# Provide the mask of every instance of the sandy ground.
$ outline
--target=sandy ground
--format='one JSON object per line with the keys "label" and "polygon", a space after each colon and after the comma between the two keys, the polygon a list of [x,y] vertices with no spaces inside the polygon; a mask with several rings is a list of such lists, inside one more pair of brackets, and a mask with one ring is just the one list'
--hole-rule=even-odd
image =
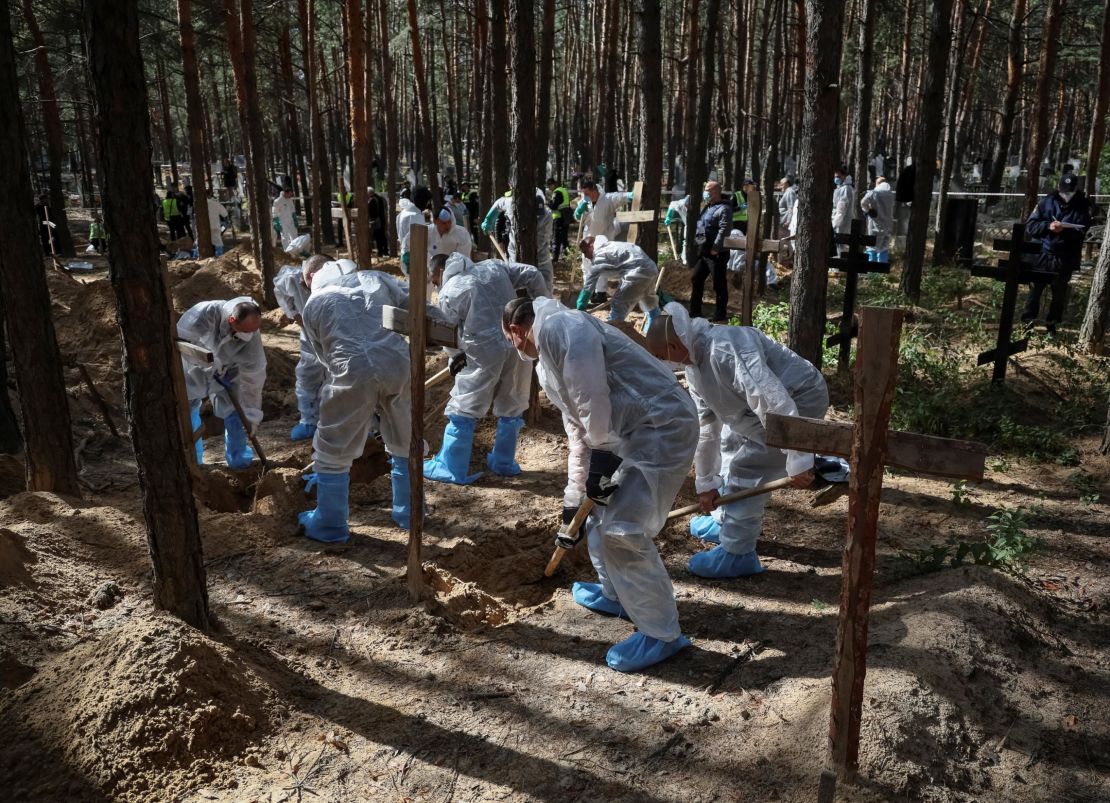
{"label": "sandy ground", "polygon": [[[77,372],[68,371],[86,495],[82,500],[19,492],[20,462],[0,459],[0,774],[7,800],[436,801],[812,801],[824,761],[846,500],[813,509],[808,491],[778,493],[768,509],[760,551],[768,572],[746,580],[704,581],[685,571],[687,559],[702,547],[679,522],[656,540],[674,582],[683,627],[695,647],[641,675],[620,675],[604,666],[605,651],[632,631],[630,623],[590,614],[570,601],[570,582],[593,578],[583,544],[551,580],[541,581],[561,503],[567,448],[556,411],[546,404],[539,423],[523,431],[519,478],[484,476],[471,488],[429,484],[424,558],[431,599],[414,607],[404,581],[407,536],[389,520],[389,487],[380,453],[371,447],[351,494],[351,543],[328,548],[299,536],[295,514],[312,506],[298,479],[312,449],[286,440],[296,416],[292,389],[297,330],[270,312],[263,333],[271,365],[262,438],[277,467],[259,484],[257,470],[232,472],[220,466],[219,421],[209,422],[208,506],[199,508],[215,633],[202,635],[153,610],[135,463],[126,439],[111,437]],[[956,506],[947,481],[889,473],[884,483],[858,784],[839,788],[840,801],[1097,801],[1110,799],[1110,633],[1103,616],[1109,594],[1106,502],[1081,502],[1072,467],[1007,461]],[[86,363],[123,428],[121,376],[110,286],[96,275],[77,282],[54,272],[51,281],[62,352]],[[1029,529],[1047,544],[1020,576],[974,566],[922,574],[904,555],[951,538],[984,540],[984,518],[997,507],[1033,503],[1044,505]],[[259,289],[248,255],[236,250],[213,264],[170,263],[177,306]],[[1082,469],[1110,499],[1110,463],[1089,437],[1075,442]],[[472,466],[477,471],[492,442],[493,420],[480,425]],[[684,298],[685,275],[675,269],[665,286]],[[428,393],[431,410],[449,391],[446,383]],[[834,394],[836,417],[847,416],[846,400]],[[438,447],[442,418],[426,436]],[[692,480],[678,502],[692,499]]]}

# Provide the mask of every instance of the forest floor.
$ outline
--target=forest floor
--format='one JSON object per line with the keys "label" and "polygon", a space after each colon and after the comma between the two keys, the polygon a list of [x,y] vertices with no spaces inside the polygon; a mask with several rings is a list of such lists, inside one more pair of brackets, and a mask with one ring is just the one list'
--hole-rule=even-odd
{"label": "forest floor", "polygon": [[[702,548],[680,519],[656,539],[674,582],[681,622],[695,646],[641,675],[621,675],[604,666],[606,649],[632,632],[630,623],[591,614],[570,601],[570,584],[593,576],[582,546],[550,581],[540,581],[561,507],[567,452],[559,416],[546,400],[539,425],[525,429],[518,457],[525,473],[509,480],[486,474],[468,489],[429,483],[423,557],[432,599],[414,607],[405,587],[406,533],[392,525],[381,449],[373,444],[351,490],[351,541],[327,547],[299,535],[295,514],[312,506],[299,479],[312,447],[287,441],[297,415],[293,390],[298,331],[274,310],[262,328],[270,365],[261,435],[275,468],[259,483],[259,470],[232,472],[222,466],[218,420],[209,421],[206,504],[199,509],[215,632],[203,635],[154,610],[135,462],[127,438],[111,436],[77,371],[67,369],[85,498],[22,492],[22,462],[5,457],[0,467],[0,783],[8,800],[363,801],[812,801],[825,759],[830,687],[847,500],[813,508],[809,491],[780,492],[769,506],[759,550],[768,572],[750,579],[707,582],[686,572],[687,559]],[[1037,337],[1002,390],[992,389],[972,356],[991,340],[999,293],[951,272],[931,274],[921,308],[908,308],[895,426],[988,440],[992,447],[985,481],[968,485],[891,471],[884,480],[857,786],[839,786],[839,801],[1104,801],[1110,799],[1110,523],[1110,459],[1097,455],[1099,426],[1105,413],[1107,364],[1078,355],[1068,345],[1073,326],[1055,343]],[[114,300],[99,257],[89,278],[49,272],[63,357],[84,363],[125,429]],[[206,263],[170,262],[169,274],[178,311],[199,300],[260,293],[260,280],[245,248]],[[786,290],[769,291],[758,320],[772,335],[784,335]],[[835,419],[851,416],[850,384],[828,367]],[[890,279],[864,282],[865,301],[900,304]],[[492,442],[493,420],[480,425],[472,464],[479,467]],[[671,264],[664,287],[686,300],[688,274]],[[429,392],[429,411],[449,393],[444,383]],[[435,415],[428,441],[438,448],[443,419]],[[690,480],[678,503],[694,499]]]}

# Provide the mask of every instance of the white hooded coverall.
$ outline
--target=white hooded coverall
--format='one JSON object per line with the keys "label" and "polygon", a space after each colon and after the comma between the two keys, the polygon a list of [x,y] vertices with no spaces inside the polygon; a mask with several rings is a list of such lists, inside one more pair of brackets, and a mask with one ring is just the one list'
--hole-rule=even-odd
{"label": "white hooded coverall", "polygon": [[434,223],[428,225],[428,247],[427,252],[429,268],[432,258],[438,254],[459,254],[469,259],[473,249],[470,233],[462,226],[455,223],[446,235],[440,235]]}
{"label": "white hooded coverall", "polygon": [[[400,254],[403,255],[409,253],[410,247],[410,230],[413,225],[425,225],[425,218],[420,209],[409,198],[401,198],[398,205],[398,212],[396,216],[396,228]],[[402,262],[402,269],[407,273],[407,269]]]}
{"label": "white hooded coverall", "polygon": [[835,188],[833,195],[833,208],[831,218],[831,224],[835,233],[849,233],[851,229],[851,224],[853,217],[854,188],[850,177],[845,177],[843,183]]}
{"label": "white hooded coverall", "polygon": [[[296,219],[296,206],[293,198],[286,198],[283,192],[273,201],[271,216],[279,221],[281,225],[280,243],[283,248],[289,244],[298,234]],[[275,240],[277,235],[275,230]]]}
{"label": "white hooded coverall", "polygon": [[532,266],[495,260],[487,260],[476,264],[459,254],[448,258],[437,300],[437,306],[447,323],[459,326],[459,345],[468,362],[456,377],[445,413],[480,420],[492,408],[496,417],[513,418],[520,416],[528,406],[531,372],[531,364],[518,358],[516,351],[506,339],[501,324],[502,313],[507,303],[515,297],[517,289],[526,289],[531,297],[541,297],[547,292],[543,276]]}
{"label": "white hooded coverall", "polygon": [[411,431],[411,411],[409,346],[402,336],[382,328],[382,309],[384,305],[408,307],[407,289],[392,277],[371,270],[335,278],[335,283],[318,286],[315,280],[312,293],[303,311],[304,330],[312,350],[327,369],[328,375],[321,394],[319,422],[313,441],[316,470],[325,473],[342,473],[349,470],[354,460],[362,455],[375,414],[380,417],[380,429],[387,453],[407,458]]}
{"label": "white hooded coverall", "polygon": [[[554,285],[551,245],[553,233],[553,219],[550,211],[546,205],[546,197],[541,189],[536,189],[537,221],[537,262],[536,267],[543,277],[548,291],[543,295],[551,295]],[[511,222],[513,201],[511,194],[500,198],[492,205]],[[517,262],[518,256],[516,237],[512,226],[510,224],[508,254],[509,262]]]}
{"label": "white hooded coverall", "polygon": [[571,446],[564,506],[573,507],[584,501],[590,449],[613,451],[624,461],[612,479],[620,485],[605,507],[597,507],[587,523],[589,552],[605,596],[620,603],[643,635],[669,642],[681,635],[672,584],[652,540],[663,524],[688,471],[697,443],[697,415],[693,402],[666,367],[621,332],[583,312],[568,309],[554,299],[534,300],[535,320],[532,329],[539,354],[537,369],[542,388],[561,412]]}
{"label": "white hooded coverall", "polygon": [[[314,424],[318,421],[320,389],[326,377],[326,369],[316,358],[302,328],[299,339],[300,355],[295,371],[296,379],[295,390],[301,423]],[[282,267],[274,281],[275,297],[284,314],[291,320],[301,316],[310,292],[304,281],[302,267],[287,265]]]}
{"label": "white hooded coverall", "polygon": [[873,189],[868,191],[861,200],[860,205],[865,214],[873,210],[877,213],[876,217],[867,216],[867,234],[875,236],[876,244],[868,250],[879,252],[889,251],[894,224],[894,212],[895,196],[888,182],[882,182]]}
{"label": "white hooded coverall", "polygon": [[262,390],[266,376],[266,359],[260,333],[256,332],[249,340],[244,341],[231,331],[228,318],[233,315],[237,305],[244,302],[255,303],[250,297],[238,297],[227,301],[215,300],[198,303],[185,312],[177,322],[177,337],[213,352],[213,363],[201,365],[182,357],[188,398],[190,402],[210,398],[215,416],[224,419],[235,413],[235,409],[225,390],[213,377],[217,371],[231,379],[239,402],[252,430],[263,421],[262,402]]}
{"label": "white hooded coverall", "polygon": [[[684,346],[688,349],[692,363],[686,367],[687,384],[698,411],[700,434],[694,461],[697,493],[721,488],[722,495],[762,484],[788,475],[793,476],[813,468],[815,458],[811,453],[769,448],[765,445],[765,424],[767,413],[823,418],[828,407],[828,390],[823,376],[811,363],[752,327],[711,326],[703,319],[691,319],[683,306],[673,302],[665,307]],[[722,506],[720,541],[726,552],[743,555],[755,549],[768,496],[761,495]]]}
{"label": "white hooded coverall", "polygon": [[658,306],[655,285],[658,276],[658,267],[637,244],[609,240],[603,236],[596,236],[593,245],[593,259],[589,262],[584,274],[583,289],[592,292],[605,291],[609,279],[619,279],[620,284],[609,300],[614,320],[625,320],[634,307],[638,305],[644,313]]}

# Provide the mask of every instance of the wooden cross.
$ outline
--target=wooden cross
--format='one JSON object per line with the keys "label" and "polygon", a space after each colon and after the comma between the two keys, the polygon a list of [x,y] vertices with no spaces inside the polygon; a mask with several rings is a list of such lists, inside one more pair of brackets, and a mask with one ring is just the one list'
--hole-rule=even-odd
{"label": "wooden cross", "polygon": [[869,262],[863,247],[876,245],[876,237],[862,234],[863,221],[857,218],[852,220],[850,234],[835,234],[834,241],[839,245],[848,245],[847,254],[828,259],[828,265],[846,274],[842,312],[839,322],[839,331],[826,339],[826,347],[839,346],[837,366],[838,374],[847,371],[849,366],[851,340],[858,334],[858,325],[855,319],[855,307],[857,295],[859,274],[874,273],[889,273],[890,267],[889,263]]}
{"label": "wooden cross", "polygon": [[639,224],[655,222],[658,214],[656,210],[641,210],[643,186],[643,181],[638,181],[634,183],[633,196],[630,211],[616,213],[617,222],[630,224],[628,231],[627,242],[637,243]]}
{"label": "wooden cross", "polygon": [[851,781],[858,767],[859,742],[867,646],[868,620],[873,580],[877,526],[884,467],[888,465],[939,476],[982,479],[986,450],[982,444],[900,432],[887,432],[897,377],[897,360],[903,314],[901,310],[865,307],[861,311],[854,381],[855,420],[852,424],[771,414],[766,419],[766,445],[775,447],[845,456],[850,458],[849,501],[846,541],[843,554],[841,598],[834,659],[829,744],[829,757],[838,777]]}
{"label": "wooden cross", "polygon": [[997,267],[986,265],[971,265],[970,272],[973,276],[989,278],[1005,283],[996,347],[978,355],[977,366],[993,361],[994,365],[992,377],[992,383],[1004,382],[1008,357],[1025,351],[1028,345],[1028,337],[1012,342],[1014,319],[1019,285],[1035,282],[1052,282],[1056,277],[1055,273],[1037,270],[1023,263],[1023,255],[1040,254],[1040,248],[1038,244],[1025,242],[1023,224],[1017,223],[1013,227],[1011,240],[995,239],[993,243],[994,251],[1008,251],[1007,259],[999,259]]}
{"label": "wooden cross", "polygon": [[424,513],[423,454],[425,371],[425,357],[427,334],[426,317],[427,285],[427,260],[428,226],[413,226],[410,232],[410,264],[416,267],[410,271],[409,309],[412,322],[410,333],[411,395],[412,406],[409,460],[410,488],[410,523],[407,562],[407,582],[410,595],[414,601],[421,599],[425,591],[421,554]]}
{"label": "wooden cross", "polygon": [[752,326],[757,264],[759,257],[765,254],[778,252],[781,241],[761,238],[761,196],[759,190],[754,187],[747,192],[748,206],[748,236],[738,238],[726,237],[723,242],[726,248],[746,250],[745,267],[741,289],[741,325]]}
{"label": "wooden cross", "polygon": [[[442,346],[450,348],[458,348],[458,328],[442,321],[430,319],[425,314],[425,336],[426,344],[434,346]],[[382,309],[382,316],[383,328],[406,336],[410,335],[410,312],[400,308],[384,305]],[[410,310],[413,308],[410,295]]]}

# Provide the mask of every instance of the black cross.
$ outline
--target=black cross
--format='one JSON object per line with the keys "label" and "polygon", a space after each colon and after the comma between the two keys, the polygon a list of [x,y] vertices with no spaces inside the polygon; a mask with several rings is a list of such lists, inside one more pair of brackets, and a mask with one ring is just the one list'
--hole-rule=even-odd
{"label": "black cross", "polygon": [[863,221],[859,219],[853,219],[850,234],[836,233],[833,240],[837,245],[849,245],[846,255],[829,258],[828,267],[837,269],[846,274],[842,314],[839,321],[839,331],[826,339],[826,346],[831,347],[840,344],[837,364],[838,372],[847,371],[849,364],[851,341],[858,333],[858,324],[855,319],[855,310],[859,273],[889,273],[890,267],[889,263],[870,262],[863,248],[867,246],[875,246],[876,238],[872,235],[865,235],[861,232]]}
{"label": "black cross", "polygon": [[1005,288],[1000,316],[996,348],[978,354],[977,365],[982,365],[994,361],[992,383],[1004,382],[1008,357],[1025,351],[1028,345],[1028,337],[1012,342],[1014,318],[1019,285],[1037,282],[1051,283],[1057,276],[1052,272],[1037,270],[1023,261],[1023,255],[1038,255],[1041,250],[1038,244],[1025,241],[1025,226],[1019,222],[1013,226],[1011,240],[994,239],[993,250],[1008,252],[1007,258],[1000,258],[996,267],[988,265],[971,265],[970,272],[972,276],[983,277],[1005,282]]}

